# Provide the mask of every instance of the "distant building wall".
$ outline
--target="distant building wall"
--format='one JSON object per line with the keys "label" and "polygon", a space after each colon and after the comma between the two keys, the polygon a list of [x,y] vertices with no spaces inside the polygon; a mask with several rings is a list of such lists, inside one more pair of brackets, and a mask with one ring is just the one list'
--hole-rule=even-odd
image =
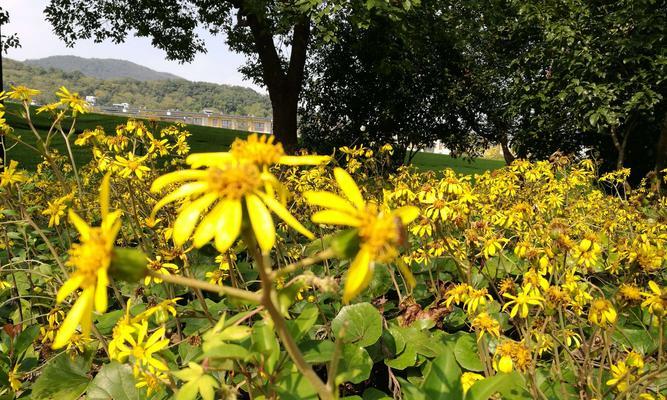
{"label": "distant building wall", "polygon": [[119,115],[136,118],[153,119],[169,122],[180,122],[188,124],[252,132],[272,134],[272,119],[268,118],[249,116],[228,115],[220,113],[203,112],[201,113],[185,112],[169,110],[152,110],[135,108],[129,107],[124,103],[111,106],[102,106],[94,108],[94,112],[105,114]]}

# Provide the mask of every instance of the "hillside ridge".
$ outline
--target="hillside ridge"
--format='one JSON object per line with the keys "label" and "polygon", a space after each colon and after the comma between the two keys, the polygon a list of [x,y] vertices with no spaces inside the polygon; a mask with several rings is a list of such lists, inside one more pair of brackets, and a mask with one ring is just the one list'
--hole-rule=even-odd
{"label": "hillside ridge", "polygon": [[109,58],[85,58],[77,56],[65,55],[58,55],[36,59],[28,59],[23,62],[27,64],[47,69],[52,68],[69,72],[79,71],[86,76],[105,80],[114,79],[134,79],[140,81],[167,80],[183,80],[185,79],[173,74],[164,72],[160,72],[133,62],[125,60]]}

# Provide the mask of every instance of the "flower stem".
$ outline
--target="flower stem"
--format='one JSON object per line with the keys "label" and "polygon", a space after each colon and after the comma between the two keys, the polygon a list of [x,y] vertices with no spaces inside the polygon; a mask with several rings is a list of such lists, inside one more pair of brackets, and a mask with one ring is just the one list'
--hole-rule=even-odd
{"label": "flower stem", "polygon": [[252,232],[248,232],[246,227],[243,233],[243,239],[256,262],[259,270],[262,287],[261,303],[267,310],[274,324],[274,326],[288,354],[298,369],[304,376],[318,393],[321,399],[328,400],[332,400],[335,398],[331,389],[324,383],[307,362],[287,328],[285,320],[274,302],[274,292],[271,277],[270,262],[269,258],[261,253],[254,239]]}
{"label": "flower stem", "polygon": [[260,295],[249,291],[230,287],[217,285],[191,278],[184,277],[179,275],[173,275],[161,274],[153,271],[149,271],[148,274],[154,278],[158,278],[166,282],[179,285],[203,290],[220,294],[254,303],[259,303],[261,299]]}

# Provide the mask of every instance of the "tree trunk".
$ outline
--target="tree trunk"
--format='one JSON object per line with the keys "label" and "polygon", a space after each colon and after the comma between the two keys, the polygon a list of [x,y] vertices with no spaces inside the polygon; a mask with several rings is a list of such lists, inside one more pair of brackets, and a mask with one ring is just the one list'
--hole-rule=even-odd
{"label": "tree trunk", "polygon": [[[290,98],[286,96],[276,96],[274,91],[269,90],[272,105],[273,119],[273,132],[278,142],[282,143],[285,151],[291,154],[297,149],[297,114],[298,98]],[[274,101],[274,96],[277,97]]]}
{"label": "tree trunk", "polygon": [[239,9],[246,17],[254,39],[256,51],[261,63],[263,81],[267,88],[272,105],[273,117],[273,132],[277,140],[282,143],[286,152],[291,154],[295,152],[298,144],[297,131],[297,111],[299,98],[303,83],[307,50],[310,39],[310,20],[307,16],[303,16],[295,24],[293,29],[289,62],[286,70],[276,48],[272,31],[264,16],[253,13],[251,7],[247,7],[246,3],[242,2]]}
{"label": "tree trunk", "polygon": [[499,140],[506,165],[510,165],[516,158],[509,147],[509,145],[508,140],[506,135],[502,135],[501,139]]}
{"label": "tree trunk", "polygon": [[630,133],[630,129],[627,129],[627,131],[623,138],[622,142],[619,140],[616,128],[612,126],[611,131],[611,135],[612,141],[618,153],[617,157],[616,168],[618,170],[622,169],[624,165],[625,159],[625,151]]}
{"label": "tree trunk", "polygon": [[667,168],[667,113],[665,113],[662,124],[660,128],[660,135],[657,143],[656,150],[656,154],[655,175],[656,173],[658,191],[660,191],[662,184],[663,174],[661,171]]}

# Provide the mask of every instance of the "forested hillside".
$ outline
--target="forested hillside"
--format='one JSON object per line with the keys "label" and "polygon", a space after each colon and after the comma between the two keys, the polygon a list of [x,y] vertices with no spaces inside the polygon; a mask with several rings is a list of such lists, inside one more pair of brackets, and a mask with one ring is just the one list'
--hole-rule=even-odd
{"label": "forested hillside", "polygon": [[69,72],[80,72],[87,76],[102,79],[122,79],[127,78],[141,81],[164,80],[180,80],[184,78],[168,73],[156,71],[146,67],[126,60],[112,59],[85,58],[81,57],[66,55],[60,56],[53,56],[37,59],[24,60],[24,64],[41,67],[47,69],[52,68]]}
{"label": "forested hillside", "polygon": [[271,108],[268,96],[260,94],[249,88],[201,82],[192,82],[185,80],[162,80],[142,81],[127,79],[104,80],[87,76],[80,72],[69,72],[53,69],[46,69],[5,58],[4,71],[5,90],[12,84],[19,84],[41,90],[41,94],[36,97],[36,101],[44,103],[55,100],[54,94],[61,84],[83,96],[92,95],[97,97],[97,104],[106,105],[125,102],[134,107],[143,107],[151,109],[176,109],[184,111],[200,111],[204,108],[214,108],[224,113],[242,115],[271,116]]}

